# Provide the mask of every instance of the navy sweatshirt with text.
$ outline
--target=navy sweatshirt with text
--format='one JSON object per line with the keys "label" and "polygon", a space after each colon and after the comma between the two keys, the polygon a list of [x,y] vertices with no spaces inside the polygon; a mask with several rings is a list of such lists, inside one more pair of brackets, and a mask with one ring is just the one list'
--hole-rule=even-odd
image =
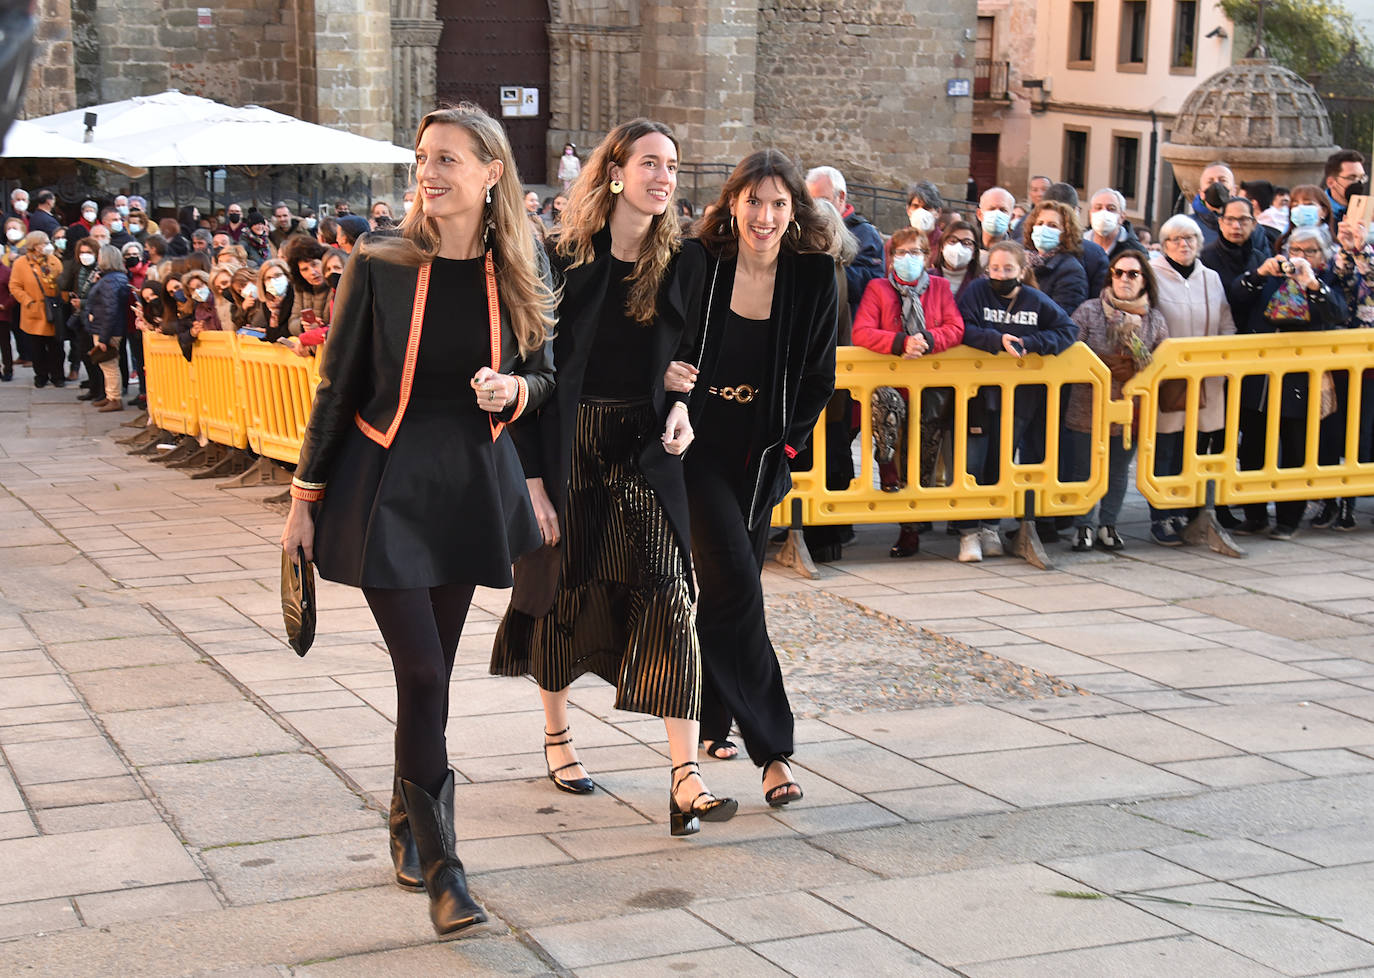
{"label": "navy sweatshirt with text", "polygon": [[1009,333],[1021,339],[1027,353],[1050,355],[1061,353],[1077,340],[1078,328],[1061,307],[1039,290],[1022,284],[1009,304],[994,293],[987,278],[980,278],[966,289],[957,304],[965,324],[963,342],[972,347],[992,353],[1003,353],[1002,334]]}

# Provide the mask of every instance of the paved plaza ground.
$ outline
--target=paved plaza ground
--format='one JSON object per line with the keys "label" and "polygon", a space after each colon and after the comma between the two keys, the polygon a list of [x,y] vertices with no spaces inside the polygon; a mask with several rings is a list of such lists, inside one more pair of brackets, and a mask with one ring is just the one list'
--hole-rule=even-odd
{"label": "paved plaza ground", "polygon": [[919,558],[889,560],[894,527],[871,527],[814,583],[777,569],[765,575],[801,720],[795,765],[807,798],[784,812],[763,805],[756,770],[745,760],[704,763],[709,786],[741,798],[740,816],[681,841],[667,835],[665,745],[660,721],[613,711],[611,690],[596,681],[575,686],[573,732],[602,790],[587,798],[558,793],[544,778],[537,693],[530,681],[488,677],[485,664],[506,594],[479,591],[454,675],[449,746],[457,777],[459,851],[492,922],[454,942],[435,942],[421,897],[391,885],[382,809],[389,797],[394,699],[387,658],[359,591],[322,585],[319,641],[304,660],[283,646],[278,591],[280,516],[261,503],[270,489],[224,491],[124,453],[108,436],[123,415],[97,415],[66,391],[34,391],[26,369],[0,395],[0,976],[156,976],[671,975],[1028,978],[1374,976],[1374,503],[1363,501],[1358,532],[1305,531],[1290,543],[1250,540],[1244,560],[1147,544],[1144,504],[1130,503],[1125,554],[1052,552],[1057,569],[1040,572],[1012,558],[958,565],[954,538],[928,533]]}

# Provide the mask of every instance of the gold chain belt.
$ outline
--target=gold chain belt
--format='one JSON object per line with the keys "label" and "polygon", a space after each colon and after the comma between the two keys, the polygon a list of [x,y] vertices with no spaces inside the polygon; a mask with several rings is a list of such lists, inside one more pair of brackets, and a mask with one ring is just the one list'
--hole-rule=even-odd
{"label": "gold chain belt", "polygon": [[747,384],[743,384],[733,387],[709,387],[708,393],[719,396],[725,400],[745,404],[752,402],[758,394],[757,388]]}

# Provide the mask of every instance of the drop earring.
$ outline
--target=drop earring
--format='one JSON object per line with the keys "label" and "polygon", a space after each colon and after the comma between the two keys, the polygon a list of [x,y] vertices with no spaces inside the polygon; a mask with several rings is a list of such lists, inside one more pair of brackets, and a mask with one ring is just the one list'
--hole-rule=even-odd
{"label": "drop earring", "polygon": [[612,194],[618,195],[623,191],[624,187],[623,181],[614,178],[610,183],[609,187]]}
{"label": "drop earring", "polygon": [[489,185],[486,189],[485,200],[485,204],[491,204],[491,189]]}

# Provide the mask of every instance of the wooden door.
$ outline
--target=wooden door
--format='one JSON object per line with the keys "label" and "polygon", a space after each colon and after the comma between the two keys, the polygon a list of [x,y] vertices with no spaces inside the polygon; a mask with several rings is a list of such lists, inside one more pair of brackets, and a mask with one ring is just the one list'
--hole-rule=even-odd
{"label": "wooden door", "polygon": [[973,134],[971,138],[970,155],[970,175],[975,181],[979,195],[991,187],[998,185],[998,159],[1000,138],[998,134]]}
{"label": "wooden door", "polygon": [[[439,0],[436,13],[444,25],[437,52],[437,95],[441,104],[469,100],[477,103],[504,124],[521,177],[527,184],[548,182],[546,136],[549,124],[549,6],[547,0]],[[536,115],[503,116],[502,89],[537,89],[538,110]]]}

